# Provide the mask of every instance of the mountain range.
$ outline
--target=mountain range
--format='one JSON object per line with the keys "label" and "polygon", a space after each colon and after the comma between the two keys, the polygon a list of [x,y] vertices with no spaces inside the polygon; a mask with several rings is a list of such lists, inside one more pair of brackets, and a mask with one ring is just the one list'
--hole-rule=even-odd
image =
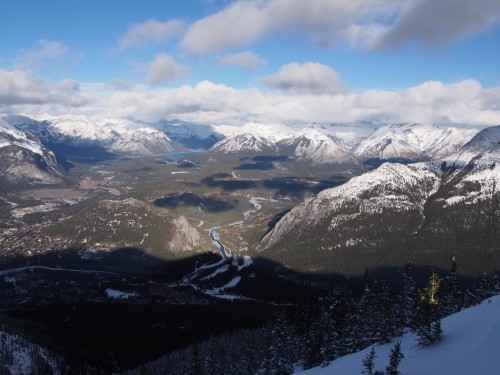
{"label": "mountain range", "polygon": [[500,183],[499,151],[500,137],[500,126],[485,129],[477,134],[459,150],[443,159],[410,164],[384,163],[379,168],[352,179],[338,187],[324,190],[316,197],[308,199],[288,212],[265,237],[260,245],[261,254],[290,267],[310,272],[335,272],[360,275],[367,268],[402,265],[409,261],[418,264],[436,264],[445,268],[452,257],[458,254],[465,259],[472,257],[478,261],[463,265],[462,271],[477,274],[493,267],[499,254],[500,232],[500,193],[497,188]]}

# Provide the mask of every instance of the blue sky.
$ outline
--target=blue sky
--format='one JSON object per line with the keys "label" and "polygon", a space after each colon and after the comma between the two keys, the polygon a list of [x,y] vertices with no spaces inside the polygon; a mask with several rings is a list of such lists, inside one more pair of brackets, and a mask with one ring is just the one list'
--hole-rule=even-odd
{"label": "blue sky", "polygon": [[33,1],[19,0],[3,3],[0,18],[0,112],[43,113],[79,113],[95,116],[123,117],[140,121],[155,121],[168,118],[232,124],[252,120],[275,122],[298,121],[347,121],[370,120],[395,121],[428,121],[485,124],[500,123],[498,104],[500,81],[500,2],[496,0],[258,0],[117,1]]}

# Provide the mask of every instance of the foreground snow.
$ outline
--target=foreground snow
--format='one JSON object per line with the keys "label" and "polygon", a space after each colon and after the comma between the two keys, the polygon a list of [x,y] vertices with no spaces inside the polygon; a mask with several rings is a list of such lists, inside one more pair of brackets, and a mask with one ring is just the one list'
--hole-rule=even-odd
{"label": "foreground snow", "polygon": [[[500,346],[500,295],[485,301],[480,305],[472,307],[442,320],[443,332],[442,341],[429,347],[417,347],[415,334],[411,333],[405,334],[401,339],[402,350],[404,357],[399,368],[401,374],[412,375],[420,374],[431,375],[441,375],[445,374],[464,375],[474,374],[489,375],[495,375],[500,373],[500,358],[498,350]],[[330,374],[343,375],[360,374],[363,370],[362,361],[372,348],[370,347],[360,352],[339,358],[328,366],[315,368],[297,373],[305,375],[317,375]],[[375,347],[376,356],[375,365],[375,370],[384,370],[389,361],[390,349],[394,347],[395,339],[391,343]]]}

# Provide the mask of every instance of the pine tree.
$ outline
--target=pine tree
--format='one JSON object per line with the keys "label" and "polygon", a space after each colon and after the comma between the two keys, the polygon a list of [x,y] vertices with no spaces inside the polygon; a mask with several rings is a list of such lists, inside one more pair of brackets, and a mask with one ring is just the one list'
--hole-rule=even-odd
{"label": "pine tree", "polygon": [[375,354],[374,346],[372,346],[370,351],[365,357],[362,362],[364,368],[366,369],[362,371],[363,374],[372,375],[373,375],[373,372],[375,364],[374,362],[376,357],[376,352]]}
{"label": "pine tree", "polygon": [[437,313],[438,303],[437,295],[440,285],[440,279],[433,269],[433,271],[428,281],[427,287],[422,290],[419,290],[421,302],[417,308],[416,317],[416,332],[418,336],[418,341],[419,345],[424,346],[429,345],[441,339],[441,324]]}
{"label": "pine tree", "polygon": [[399,375],[400,373],[398,369],[399,365],[401,361],[404,357],[404,355],[401,350],[401,342],[397,342],[393,348],[391,349],[391,353],[388,366],[386,366],[386,375]]}

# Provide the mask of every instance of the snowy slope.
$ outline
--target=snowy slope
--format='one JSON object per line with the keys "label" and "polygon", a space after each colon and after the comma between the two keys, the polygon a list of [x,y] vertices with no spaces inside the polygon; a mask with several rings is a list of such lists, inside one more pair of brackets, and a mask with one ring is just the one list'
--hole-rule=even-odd
{"label": "snowy slope", "polygon": [[462,166],[468,163],[474,158],[478,160],[475,162],[488,163],[500,160],[500,126],[495,126],[484,129],[477,134],[456,153],[444,159],[458,166]]}
{"label": "snowy slope", "polygon": [[5,121],[6,120],[0,118],[0,148],[8,146],[15,146],[23,148],[28,150],[36,154],[43,156],[45,151],[43,147],[38,140],[34,137],[30,137],[24,132],[17,129],[13,126]]}
{"label": "snowy slope", "polygon": [[218,142],[209,149],[209,152],[216,153],[230,154],[237,153],[254,153],[259,154],[261,153],[269,155],[276,155],[277,153],[276,145],[273,138],[266,137],[251,133],[244,133],[242,134],[238,134],[234,136],[226,138]]}
{"label": "snowy slope", "polygon": [[441,128],[431,124],[399,124],[397,125],[389,125],[381,127],[355,147],[353,151],[356,156],[362,160],[373,159],[387,160],[394,159],[402,159],[414,161],[418,161],[440,159],[457,151],[475,135],[477,131],[473,129],[445,128]]}
{"label": "snowy slope", "polygon": [[343,141],[346,146],[351,149],[369,136],[382,126],[382,124],[378,124],[367,122],[361,122],[357,123],[315,123],[307,125],[305,128],[301,127],[300,129],[315,129],[325,134],[331,135]]}
{"label": "snowy slope", "polygon": [[332,135],[323,132],[316,128],[306,128],[291,137],[283,139],[276,144],[281,155],[291,156],[299,160],[308,160],[318,164],[329,163],[346,163],[355,161],[354,156],[350,153],[348,145],[342,140]]}
{"label": "snowy slope", "polygon": [[422,218],[425,201],[438,189],[440,181],[439,174],[430,166],[424,163],[405,165],[394,163],[386,163],[377,169],[354,178],[342,185],[334,188],[323,190],[317,197],[309,199],[295,207],[278,222],[273,230],[266,235],[263,240],[265,247],[275,245],[285,238],[298,235],[303,231],[305,239],[316,225],[321,225],[337,237],[329,244],[334,245],[337,241],[345,242],[345,246],[349,246],[349,241],[367,240],[353,237],[344,239],[338,232],[339,228],[352,225],[358,218],[381,214],[382,211],[405,212],[406,219],[411,212]]}
{"label": "snowy slope", "polygon": [[0,119],[0,157],[2,161],[0,165],[0,175],[4,182],[13,184],[26,183],[37,183],[46,184],[59,182],[56,159],[53,153],[42,145],[36,137],[15,128],[2,119]]}
{"label": "snowy slope", "polygon": [[[400,373],[408,375],[441,375],[445,374],[462,375],[478,374],[483,375],[495,375],[500,373],[500,358],[498,351],[500,344],[500,296],[495,296],[479,305],[467,309],[446,318],[442,320],[443,334],[442,341],[429,347],[420,347],[416,345],[416,336],[412,333],[407,333],[400,339],[404,356],[399,367]],[[361,374],[363,370],[362,361],[370,351],[371,347],[359,352],[339,358],[326,367],[320,367],[296,373],[303,375],[322,375],[333,374],[342,375]],[[377,357],[375,361],[375,370],[385,370],[390,354],[396,340],[394,342],[374,347]]]}
{"label": "snowy slope", "polygon": [[180,147],[173,143],[171,139],[163,132],[149,128],[139,128],[141,129],[127,131],[119,136],[108,148],[111,151],[115,152],[138,155],[152,155],[172,152],[178,150]]}
{"label": "snowy slope", "polygon": [[46,118],[51,123],[50,128],[53,139],[51,142],[68,144],[79,147],[88,146],[104,146],[109,144],[117,138],[117,133],[95,120],[93,120],[84,116],[76,116],[66,115],[66,116]]}
{"label": "snowy slope", "polygon": [[165,132],[170,138],[186,147],[193,149],[207,149],[228,135],[232,135],[236,132],[236,128],[229,127],[181,122],[171,121],[160,124],[152,125]]}

